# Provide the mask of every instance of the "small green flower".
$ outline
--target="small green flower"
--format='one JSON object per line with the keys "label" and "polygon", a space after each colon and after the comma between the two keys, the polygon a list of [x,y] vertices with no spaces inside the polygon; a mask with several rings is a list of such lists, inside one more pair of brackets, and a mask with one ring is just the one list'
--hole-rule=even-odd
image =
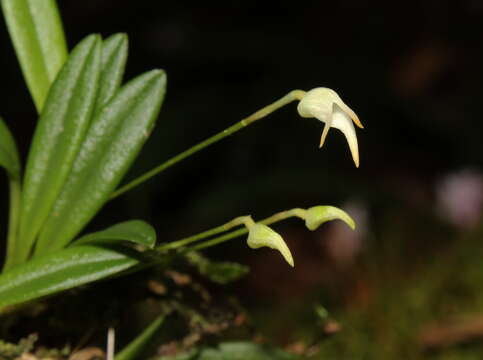
{"label": "small green flower", "polygon": [[344,211],[336,207],[330,206],[316,206],[310,208],[306,210],[305,215],[305,223],[307,228],[312,231],[316,230],[320,225],[328,221],[339,219],[343,221],[353,230],[355,229],[355,223],[353,219]]}
{"label": "small green flower", "polygon": [[255,249],[262,247],[268,247],[279,251],[290,266],[294,267],[294,263],[292,255],[288,247],[282,237],[276,232],[266,225],[260,223],[256,223],[256,224],[249,226],[249,233],[247,243],[250,248]]}
{"label": "small green flower", "polygon": [[363,127],[358,117],[354,111],[346,105],[335,91],[329,88],[319,87],[306,92],[301,99],[297,108],[300,116],[307,118],[316,118],[325,124],[321,138],[320,147],[322,147],[329,130],[332,126],[340,131],[345,135],[356,167],[359,167],[359,159],[358,144],[353,121],[358,127],[363,128]]}

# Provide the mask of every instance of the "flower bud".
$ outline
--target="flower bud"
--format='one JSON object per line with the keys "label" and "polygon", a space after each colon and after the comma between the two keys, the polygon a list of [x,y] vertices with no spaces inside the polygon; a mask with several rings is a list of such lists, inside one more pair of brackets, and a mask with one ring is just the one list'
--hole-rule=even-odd
{"label": "flower bud", "polygon": [[249,232],[248,236],[247,243],[250,248],[255,249],[266,246],[279,251],[287,262],[293,267],[294,263],[292,255],[288,247],[281,236],[276,232],[269,227],[261,223],[257,223],[249,228]]}
{"label": "flower bud", "polygon": [[328,221],[339,219],[343,221],[353,230],[355,229],[355,223],[353,219],[345,212],[337,207],[329,206],[316,206],[310,208],[306,210],[305,217],[305,223],[307,228],[312,231],[317,229],[320,225]]}

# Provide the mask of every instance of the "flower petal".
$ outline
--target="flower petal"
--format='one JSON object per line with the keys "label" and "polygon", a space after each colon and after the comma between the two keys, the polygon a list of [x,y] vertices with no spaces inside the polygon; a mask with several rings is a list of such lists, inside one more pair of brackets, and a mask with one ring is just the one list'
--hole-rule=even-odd
{"label": "flower petal", "polygon": [[339,101],[341,102],[336,104],[344,111],[344,112],[350,116],[350,117],[359,128],[364,128],[358,117],[356,113],[341,100]]}

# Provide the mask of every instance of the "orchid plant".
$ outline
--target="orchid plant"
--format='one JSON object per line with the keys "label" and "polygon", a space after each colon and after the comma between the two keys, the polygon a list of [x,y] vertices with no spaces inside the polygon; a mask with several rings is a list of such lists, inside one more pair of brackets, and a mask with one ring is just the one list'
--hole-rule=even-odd
{"label": "orchid plant", "polygon": [[97,35],[86,36],[69,54],[55,0],[1,0],[3,13],[26,83],[39,114],[39,119],[23,172],[13,136],[4,121],[0,118],[0,166],[6,170],[10,188],[9,224],[4,265],[0,278],[0,312],[8,311],[13,306],[111,276],[156,265],[168,256],[182,256],[194,251],[208,248],[248,233],[247,244],[250,248],[268,247],[278,250],[290,266],[294,266],[294,259],[284,239],[268,225],[292,217],[303,219],[309,230],[314,230],[328,220],[341,219],[354,229],[355,223],[346,212],[331,206],[317,206],[307,209],[298,208],[277,213],[266,219],[255,221],[250,215],[238,217],[222,225],[186,238],[157,244],[154,227],[141,220],[126,221],[97,232],[82,235],[82,231],[105,204],[190,156],[272,113],[291,102],[298,101],[298,112],[301,117],[313,117],[325,123],[320,143],[322,147],[330,127],[338,128],[346,137],[355,166],[359,166],[358,144],[354,124],[362,126],[357,116],[332,89],[316,88],[309,91],[295,90],[237,123],[168,160],[123,186],[119,184],[154,128],[163,100],[167,85],[165,71],[152,70],[121,85],[128,52],[127,35],[116,34],[104,39]]}

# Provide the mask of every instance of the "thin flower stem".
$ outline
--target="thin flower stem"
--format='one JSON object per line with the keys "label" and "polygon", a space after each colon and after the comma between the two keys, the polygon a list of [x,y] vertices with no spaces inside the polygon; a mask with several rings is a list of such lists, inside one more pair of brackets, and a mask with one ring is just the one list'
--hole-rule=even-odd
{"label": "thin flower stem", "polygon": [[302,219],[305,220],[306,209],[296,208],[293,209],[277,213],[261,221],[263,223],[266,225],[274,223],[292,217],[297,217]]}
{"label": "thin flower stem", "polygon": [[300,100],[304,96],[305,92],[301,90],[293,90],[283,97],[271,104],[265,107],[246,118],[243,119],[235,124],[213,136],[197,144],[185,151],[175,156],[137,178],[113,192],[109,200],[111,200],[121,195],[144,182],[175,164],[194,154],[212,144],[217,142],[226,137],[233,134],[238,131],[256,121],[265,117],[271,113],[296,100]]}
{"label": "thin flower stem", "polygon": [[222,236],[208,240],[197,245],[188,248],[186,252],[194,251],[203,249],[217,245],[224,242],[243,235],[249,232],[247,231],[250,231],[246,228],[241,228],[243,229],[236,230]]}
{"label": "thin flower stem", "polygon": [[242,216],[234,219],[229,222],[201,233],[166,244],[158,247],[157,251],[164,251],[179,248],[206,238],[212,236],[225,232],[237,226],[244,224],[247,228],[254,224],[254,223],[250,216]]}
{"label": "thin flower stem", "polygon": [[[208,240],[200,244],[194,246],[188,249],[188,251],[205,249],[240,236],[246,234],[249,230],[246,228],[237,230],[216,238]],[[291,217],[298,217],[304,219],[304,215],[306,210],[298,208],[293,209],[277,213],[258,222],[268,225],[284,220]]]}
{"label": "thin flower stem", "polygon": [[[234,219],[227,223],[198,234],[172,242],[158,247],[156,251],[163,251],[177,249],[190,244],[227,231],[235,227],[243,224],[246,228],[239,229],[218,237],[211,239],[189,248],[185,248],[186,252],[197,250],[209,247],[242,235],[247,233],[249,229],[254,223],[250,216],[242,216]],[[260,221],[260,223],[267,225],[284,220],[291,217],[298,217],[304,219],[306,209],[295,208],[293,209],[277,213]]]}

